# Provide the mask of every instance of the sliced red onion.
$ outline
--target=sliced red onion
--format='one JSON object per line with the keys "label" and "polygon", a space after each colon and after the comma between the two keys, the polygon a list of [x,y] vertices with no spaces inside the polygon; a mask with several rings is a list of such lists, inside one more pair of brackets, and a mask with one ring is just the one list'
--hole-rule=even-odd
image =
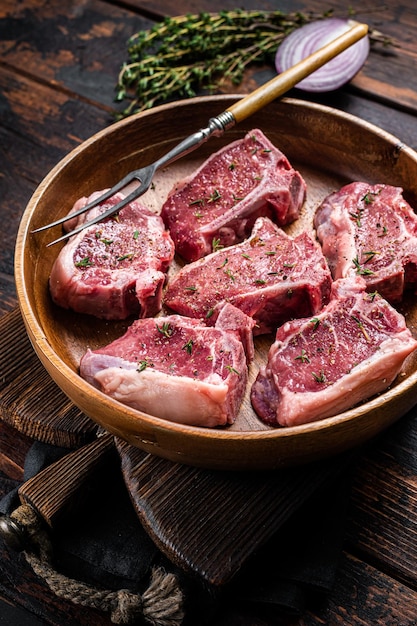
{"label": "sliced red onion", "polygon": [[[350,29],[353,24],[351,20],[345,20],[337,18],[329,18],[310,23],[295,30],[283,40],[278,49],[275,60],[275,65],[278,73],[285,71],[329,42]],[[368,36],[366,36],[297,84],[297,88],[311,92],[321,92],[332,91],[349,82],[361,68],[368,57],[370,45]]]}

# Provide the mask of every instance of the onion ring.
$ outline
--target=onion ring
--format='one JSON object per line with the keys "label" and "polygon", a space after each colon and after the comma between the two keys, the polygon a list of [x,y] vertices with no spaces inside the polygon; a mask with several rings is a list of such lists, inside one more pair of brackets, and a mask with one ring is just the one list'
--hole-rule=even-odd
{"label": "onion ring", "polygon": [[[349,30],[353,24],[352,20],[347,20],[336,18],[329,18],[309,23],[294,31],[283,40],[278,49],[275,59],[276,71],[280,73],[288,69],[320,48],[333,39]],[[336,90],[351,80],[363,66],[368,56],[370,48],[369,37],[366,36],[297,84],[296,88],[310,92],[323,92]]]}

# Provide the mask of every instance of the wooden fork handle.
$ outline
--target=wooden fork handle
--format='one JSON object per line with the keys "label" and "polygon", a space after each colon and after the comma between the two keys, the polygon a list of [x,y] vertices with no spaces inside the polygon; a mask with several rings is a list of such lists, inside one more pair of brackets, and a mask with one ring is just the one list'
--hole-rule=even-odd
{"label": "wooden fork handle", "polygon": [[261,109],[288,91],[303,79],[309,75],[368,34],[368,27],[366,24],[356,23],[353,27],[298,63],[263,85],[247,96],[230,106],[227,111],[231,113],[237,123],[245,119]]}

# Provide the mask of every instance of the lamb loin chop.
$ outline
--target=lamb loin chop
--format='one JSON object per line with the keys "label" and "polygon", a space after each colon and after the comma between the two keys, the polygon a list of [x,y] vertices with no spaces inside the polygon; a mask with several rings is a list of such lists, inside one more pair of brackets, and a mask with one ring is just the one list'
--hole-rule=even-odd
{"label": "lamb loin chop", "polygon": [[207,327],[202,321],[174,315],[134,321],[125,334],[107,346],[94,351],[88,350],[81,360],[80,373],[82,377],[109,396],[135,409],[172,421],[192,425],[212,427],[234,423],[248,381],[247,362],[253,357],[252,329],[253,321],[229,304],[219,317],[215,327]]}
{"label": "lamb loin chop", "polygon": [[417,217],[411,207],[403,198],[401,188],[382,184],[372,185],[362,182],[354,182],[331,194],[326,198],[316,212],[314,224],[325,255],[328,261],[334,280],[352,275],[359,275],[364,278],[369,291],[377,291],[393,304],[401,301],[405,290],[409,288],[416,290],[417,284]]}
{"label": "lamb loin chop", "polygon": [[219,247],[229,246],[240,242],[249,234],[257,217],[268,216],[279,225],[288,224],[297,218],[306,195],[306,185],[300,174],[293,169],[285,155],[272,144],[259,129],[247,133],[245,137],[228,145],[214,154],[194,173],[177,184],[170,193],[162,208],[161,215],[175,243],[176,251],[188,262],[197,260]]}
{"label": "lamb loin chop", "polygon": [[164,297],[164,304],[178,313],[195,318],[203,318],[210,322],[215,320],[219,311],[227,301],[255,320],[254,335],[274,331],[278,325],[294,317],[302,317],[317,313],[328,300],[331,287],[331,275],[319,245],[306,232],[292,238],[267,218],[263,217],[257,219],[250,238],[241,243],[213,253],[182,268],[169,284]]}
{"label": "lamb loin chop", "polygon": [[267,363],[260,371],[251,391],[252,405],[261,419],[270,425],[295,426],[338,414],[384,390],[391,384],[398,374],[406,357],[417,348],[417,343],[406,326],[404,318],[384,299],[376,293],[371,294],[365,291],[365,283],[361,277],[338,280],[334,283],[330,303],[315,317],[287,322],[277,330],[275,342],[270,348]]}
{"label": "lamb loin chop", "polygon": [[[161,310],[162,290],[166,277],[166,273],[175,253],[174,245],[164,226],[162,219],[137,202],[132,202],[120,211],[118,215],[86,229],[72,238],[62,249],[52,268],[49,283],[51,296],[55,303],[64,308],[110,320],[125,319],[133,314],[142,317],[153,316]],[[79,219],[86,220],[116,203],[124,196],[117,194]],[[94,194],[88,198],[81,198],[74,206],[74,211],[95,198]],[[70,229],[78,224],[71,220]]]}

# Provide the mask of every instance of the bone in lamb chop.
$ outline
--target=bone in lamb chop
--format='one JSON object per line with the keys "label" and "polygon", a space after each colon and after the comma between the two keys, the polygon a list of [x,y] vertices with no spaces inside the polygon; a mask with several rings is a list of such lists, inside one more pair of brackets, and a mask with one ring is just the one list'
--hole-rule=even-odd
{"label": "bone in lamb chop", "polygon": [[137,410],[172,421],[191,425],[208,427],[223,426],[234,422],[244,395],[248,379],[248,363],[253,357],[254,351],[252,337],[253,320],[231,305],[227,305],[218,317],[215,327],[208,327],[200,320],[174,315],[134,321],[125,334],[105,347],[93,351],[88,350],[81,360],[80,373],[83,378],[112,398]]}
{"label": "bone in lamb chop", "polygon": [[364,279],[359,277],[338,280],[334,283],[330,302],[319,314],[313,317],[288,322],[278,328],[275,341],[270,349],[266,365],[260,371],[251,391],[252,404],[260,418],[272,426],[294,426],[336,415],[386,389],[398,375],[405,359],[417,347],[417,343],[405,323],[404,317],[379,295],[366,292]]}
{"label": "bone in lamb chop", "polygon": [[243,242],[214,253],[183,267],[169,284],[164,297],[164,304],[182,315],[214,321],[219,311],[227,301],[255,320],[254,335],[276,331],[277,326],[294,317],[301,317],[317,313],[329,299],[331,285],[331,275],[320,247],[308,233],[302,233],[293,239],[267,218],[257,218],[250,237]]}
{"label": "bone in lamb chop", "polygon": [[254,129],[246,134],[244,138],[231,143],[212,155],[193,173],[178,183],[171,191],[162,208],[161,215],[174,241],[177,252],[188,262],[197,260],[216,249],[238,243],[248,236],[257,217],[267,216],[279,225],[285,225],[297,219],[306,196],[306,184],[299,172],[293,169],[286,156],[270,142],[260,130]]}
{"label": "bone in lamb chop", "polygon": [[401,301],[406,290],[417,292],[417,216],[402,194],[401,188],[383,184],[372,185],[362,182],[353,182],[326,197],[315,214],[314,224],[319,239],[335,280],[352,275],[359,275],[365,280],[368,291],[377,291],[390,302],[394,304]]}
{"label": "bone in lamb chop", "polygon": [[[51,295],[55,303],[64,308],[110,320],[126,319],[131,315],[142,317],[153,316],[161,310],[162,292],[168,268],[174,256],[174,245],[160,218],[135,200],[121,210],[118,215],[90,227],[70,239],[60,252],[52,268],[49,283]],[[122,195],[118,194],[85,215],[80,216],[77,220],[87,220],[97,212],[102,212],[110,205],[116,204]],[[73,211],[89,201],[91,197],[81,199],[74,204]],[[71,220],[66,226],[70,229],[75,226]]]}

